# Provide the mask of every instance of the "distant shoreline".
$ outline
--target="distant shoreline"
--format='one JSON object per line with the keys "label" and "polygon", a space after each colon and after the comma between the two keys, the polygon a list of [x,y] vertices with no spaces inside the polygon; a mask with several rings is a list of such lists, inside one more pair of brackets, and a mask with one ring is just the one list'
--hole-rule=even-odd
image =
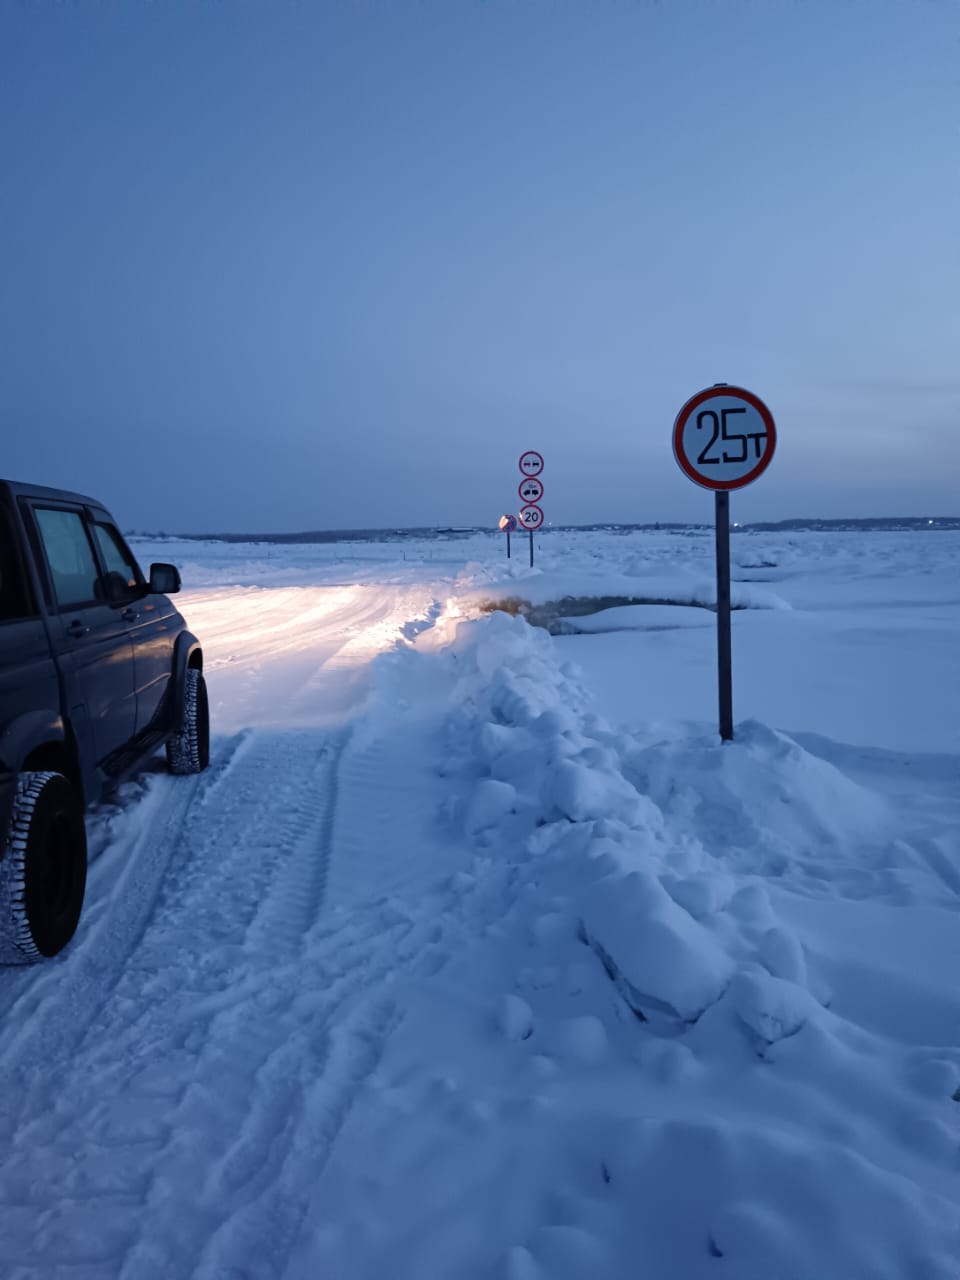
{"label": "distant shoreline", "polygon": [[[167,540],[236,543],[260,543],[280,545],[304,545],[356,541],[399,541],[423,539],[452,540],[464,539],[487,533],[500,535],[496,529],[485,526],[425,527],[308,531],[291,533],[225,533],[207,534],[130,531],[128,537],[144,540]],[[734,533],[769,532],[889,532],[900,531],[935,532],[960,529],[960,516],[948,517],[853,518],[845,519],[791,519],[775,522],[756,522],[734,525]],[[550,525],[538,532],[538,538],[545,532],[593,532],[626,533],[638,531],[652,531],[686,534],[710,531],[713,525],[705,523],[648,522],[631,524]],[[522,530],[514,536],[522,537]]]}

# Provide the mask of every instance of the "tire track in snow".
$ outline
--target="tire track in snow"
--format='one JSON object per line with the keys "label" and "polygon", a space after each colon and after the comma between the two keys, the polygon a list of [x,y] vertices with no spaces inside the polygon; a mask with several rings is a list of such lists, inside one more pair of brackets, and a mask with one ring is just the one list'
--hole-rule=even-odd
{"label": "tire track in snow", "polygon": [[[394,739],[347,745],[341,764],[328,909],[342,924],[320,923],[310,936],[294,976],[300,987],[291,1007],[302,1051],[286,1045],[265,1068],[258,1093],[268,1097],[281,1080],[271,1113],[253,1117],[207,1188],[213,1202],[230,1208],[208,1243],[196,1273],[197,1280],[249,1275],[261,1280],[282,1280],[290,1271],[316,1199],[314,1188],[354,1102],[380,1058],[385,1041],[400,1018],[400,993],[406,980],[433,976],[468,937],[482,933],[510,909],[517,891],[518,869],[506,865],[478,881],[450,880],[462,863],[434,821],[432,767],[426,742],[401,733]],[[226,1184],[239,1150],[249,1180]],[[295,1061],[301,1067],[296,1085],[291,1084]],[[310,1027],[318,1030],[319,1040],[310,1041]]]}
{"label": "tire track in snow", "polygon": [[244,944],[258,955],[269,950],[277,958],[288,956],[302,949],[304,934],[317,919],[323,907],[332,850],[333,827],[338,795],[338,767],[349,736],[346,731],[331,736],[322,748],[300,802],[300,821],[290,833],[292,845],[290,854],[259,904]]}
{"label": "tire track in snow", "polygon": [[[319,734],[253,734],[232,772],[230,795],[215,806],[201,802],[184,832],[151,926],[118,985],[118,995],[128,1000],[129,1020],[120,1025],[113,1009],[107,1025],[90,1029],[95,1042],[99,1032],[143,1034],[156,1019],[154,1007],[142,995],[182,1005],[185,992],[192,996],[187,1019],[195,1032],[201,1020],[193,1012],[214,1011],[238,980],[245,984],[269,960],[275,940],[267,935],[262,917],[273,895],[297,897],[303,914],[311,911],[311,886],[322,881],[324,829],[329,822],[327,795],[316,787],[331,787],[339,745]],[[103,1058],[115,1058],[115,1046],[103,1041]],[[100,1056],[94,1044],[91,1056]]]}
{"label": "tire track in snow", "polygon": [[[393,998],[407,979],[433,975],[467,936],[484,930],[508,910],[516,890],[516,869],[507,866],[470,886],[450,885],[450,853],[445,836],[432,830],[432,771],[417,743],[346,745],[328,792],[335,879],[326,913],[301,935],[301,948],[272,949],[275,965],[238,996],[236,1005],[219,1009],[209,1030],[209,1052],[175,1123],[179,1137],[159,1168],[144,1215],[146,1227],[120,1273],[124,1280],[157,1280],[171,1273],[157,1260],[176,1238],[175,1274],[212,1280],[234,1275],[279,1280],[287,1273],[314,1203],[313,1189],[358,1093],[363,1089],[398,1018]],[[233,1096],[240,1125],[224,1125],[225,1147],[193,1149],[182,1135],[197,1131],[193,1093],[203,1077],[206,1103]],[[268,921],[284,917],[285,888],[279,881],[247,935],[269,934]],[[407,770],[386,786],[397,754],[407,759]],[[323,767],[336,756],[333,745]]]}
{"label": "tire track in snow", "polygon": [[[373,877],[351,913],[336,910],[320,919],[331,861],[343,858],[343,826],[336,821],[339,765],[347,735],[302,731],[242,736],[218,751],[213,772],[195,781],[157,779],[96,865],[88,927],[57,968],[74,972],[24,974],[15,1008],[25,1018],[28,999],[41,998],[31,1021],[0,1050],[0,1076],[8,1076],[4,1098],[20,1100],[0,1115],[10,1154],[0,1175],[0,1274],[48,1279],[61,1271],[105,1277],[282,1276],[310,1205],[312,1183],[396,1020],[391,993],[398,976],[431,971],[441,962],[443,928],[427,914],[408,913],[385,901],[375,873],[392,846],[368,834],[350,849]],[[312,680],[322,694],[404,632],[381,611],[374,628],[353,630],[322,661]],[[394,800],[381,796],[373,807],[381,831]],[[376,760],[373,769],[360,783],[377,795]],[[347,781],[355,789],[359,777],[350,764]],[[406,818],[393,841],[406,838]]]}
{"label": "tire track in snow", "polygon": [[[36,969],[2,971],[14,998],[2,1014],[3,1031],[0,1040],[0,1083],[9,1065],[18,1061],[54,1063],[70,1055],[77,1039],[106,1002],[122,975],[127,958],[137,947],[150,923],[172,858],[194,806],[206,800],[225,784],[247,737],[241,733],[215,750],[209,771],[192,779],[159,779],[141,803],[129,814],[128,831],[122,834],[109,858],[102,855],[90,880],[92,890],[75,942],[61,957]],[[111,883],[107,866],[122,861],[117,879]],[[0,1087],[0,1100],[7,1093]]]}
{"label": "tire track in snow", "polygon": [[[290,878],[289,864],[310,864],[304,876],[307,893],[295,893],[294,915],[305,923],[322,890],[323,848],[331,820],[323,801],[301,804],[319,771],[332,779],[336,753],[314,735],[296,734],[279,741],[252,737],[229,759],[231,799],[209,799],[225,770],[215,770],[190,785],[190,796],[164,812],[163,801],[184,787],[165,778],[132,814],[130,873],[119,881],[90,940],[31,1019],[0,1062],[0,1073],[6,1068],[4,1127],[18,1158],[19,1186],[36,1184],[43,1147],[117,1155],[129,1176],[110,1176],[110,1201],[123,1197],[138,1209],[126,1219],[124,1249],[134,1245],[150,1170],[178,1140],[179,1107],[193,1108],[193,1135],[211,1125],[195,1112],[199,1093],[216,1099],[216,1074],[206,1081],[197,1060],[210,1040],[218,1002],[230,1004],[232,984],[250,985],[252,972],[270,960],[246,944],[255,920],[277,879]],[[79,1230],[89,1209],[89,1191],[78,1195],[69,1162],[58,1161],[61,1184],[46,1185],[47,1196],[73,1203]],[[276,1027],[256,1046],[256,1024],[249,1024],[250,1033],[234,1045],[241,1059],[253,1049],[254,1064],[275,1047]],[[52,1108],[47,1081],[30,1079],[38,1062],[49,1068],[51,1056],[60,1061],[63,1074]],[[147,1055],[163,1061],[165,1078],[159,1092],[143,1062]],[[21,1193],[6,1182],[0,1186],[0,1215],[6,1208]],[[231,1131],[235,1133],[239,1097],[227,1097]],[[87,997],[88,1015],[77,1019],[77,995]],[[93,935],[111,929],[109,947]],[[0,1261],[12,1261],[0,1239]],[[149,869],[149,894],[139,893]],[[115,941],[119,913],[123,946]],[[264,788],[274,803],[263,804]]]}

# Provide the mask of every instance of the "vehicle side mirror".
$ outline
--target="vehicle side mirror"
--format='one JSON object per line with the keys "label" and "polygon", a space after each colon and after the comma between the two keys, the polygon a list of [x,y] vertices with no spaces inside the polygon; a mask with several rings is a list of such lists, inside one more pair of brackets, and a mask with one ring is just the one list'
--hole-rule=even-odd
{"label": "vehicle side mirror", "polygon": [[149,588],[151,593],[168,595],[179,592],[181,588],[181,578],[178,570],[174,565],[165,563],[153,563],[150,570]]}

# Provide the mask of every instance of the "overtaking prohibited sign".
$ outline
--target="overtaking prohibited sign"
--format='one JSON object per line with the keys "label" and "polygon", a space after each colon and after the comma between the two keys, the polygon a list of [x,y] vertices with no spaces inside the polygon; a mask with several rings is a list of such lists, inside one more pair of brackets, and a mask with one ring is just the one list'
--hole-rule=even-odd
{"label": "overtaking prohibited sign", "polygon": [[538,451],[530,450],[522,454],[519,461],[519,467],[522,474],[529,477],[539,475],[542,471],[544,467],[544,459]]}
{"label": "overtaking prohibited sign", "polygon": [[697,484],[715,491],[729,491],[745,486],[760,476],[772,460],[776,445],[776,429],[771,412],[756,395],[740,387],[719,384],[696,394],[685,403],[676,418],[673,431],[673,447],[676,460],[686,475]]}

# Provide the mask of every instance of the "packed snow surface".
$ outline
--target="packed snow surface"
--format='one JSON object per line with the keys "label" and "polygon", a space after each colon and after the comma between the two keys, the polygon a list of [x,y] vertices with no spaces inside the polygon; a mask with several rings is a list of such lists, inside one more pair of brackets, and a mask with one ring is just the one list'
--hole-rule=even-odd
{"label": "packed snow surface", "polygon": [[750,535],[733,537],[736,740],[718,742],[711,542],[709,535],[544,533],[535,570],[505,559],[499,537],[290,547],[188,543],[136,544],[143,561],[177,559],[185,572],[181,609],[204,644],[215,736],[208,772],[174,779],[157,763],[90,816],[90,892],[77,938],[60,958],[39,968],[0,970],[0,1274],[7,1280],[745,1280],[957,1280],[960,1263],[960,536],[951,533]]}

